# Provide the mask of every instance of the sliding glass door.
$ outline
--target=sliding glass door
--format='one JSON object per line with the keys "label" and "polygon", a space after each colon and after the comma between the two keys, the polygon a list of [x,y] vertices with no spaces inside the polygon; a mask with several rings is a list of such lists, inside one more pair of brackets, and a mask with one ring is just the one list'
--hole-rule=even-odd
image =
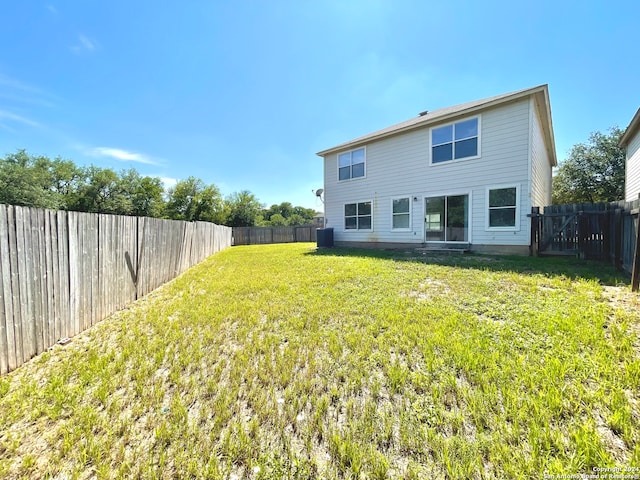
{"label": "sliding glass door", "polygon": [[468,242],[469,216],[468,199],[468,195],[453,195],[449,196],[430,197],[425,199],[425,240],[428,242]]}

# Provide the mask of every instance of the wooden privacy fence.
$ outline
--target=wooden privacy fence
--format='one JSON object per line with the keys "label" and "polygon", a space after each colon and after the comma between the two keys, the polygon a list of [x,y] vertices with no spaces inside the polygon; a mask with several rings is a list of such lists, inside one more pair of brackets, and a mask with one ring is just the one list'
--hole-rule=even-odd
{"label": "wooden privacy fence", "polygon": [[542,212],[536,207],[532,208],[531,237],[531,253],[537,255],[572,255],[590,259],[605,260],[630,273],[636,278],[638,266],[637,243],[640,199],[632,202],[619,201],[621,202],[545,206]]}
{"label": "wooden privacy fence", "polygon": [[76,335],[132,301],[148,293],[214,253],[231,246],[231,228],[204,222],[189,222],[147,218],[48,210],[0,205],[0,373],[11,371],[56,343],[59,339]]}
{"label": "wooden privacy fence", "polygon": [[317,226],[311,226],[268,227],[233,227],[233,245],[269,244],[280,243],[305,242],[316,242],[316,232]]}

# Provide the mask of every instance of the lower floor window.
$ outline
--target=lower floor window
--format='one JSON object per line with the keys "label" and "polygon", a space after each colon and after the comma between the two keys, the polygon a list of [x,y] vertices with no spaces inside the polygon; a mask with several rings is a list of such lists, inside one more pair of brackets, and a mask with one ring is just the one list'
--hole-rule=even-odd
{"label": "lower floor window", "polygon": [[392,199],[392,229],[397,230],[406,230],[410,229],[410,198],[407,197],[405,198]]}
{"label": "lower floor window", "polygon": [[489,228],[515,228],[517,225],[517,187],[512,187],[490,189],[488,192],[488,217],[489,215],[488,224]]}
{"label": "lower floor window", "polygon": [[425,217],[426,241],[451,242],[467,242],[469,237],[469,206],[468,195],[454,195],[450,196],[429,197],[425,199]]}
{"label": "lower floor window", "polygon": [[371,201],[367,202],[364,202],[345,204],[344,208],[345,230],[371,230],[372,226],[371,207]]}

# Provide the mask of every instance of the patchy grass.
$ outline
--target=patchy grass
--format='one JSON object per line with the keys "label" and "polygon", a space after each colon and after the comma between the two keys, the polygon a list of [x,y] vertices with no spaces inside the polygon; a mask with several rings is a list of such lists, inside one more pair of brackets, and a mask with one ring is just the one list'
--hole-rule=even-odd
{"label": "patchy grass", "polygon": [[235,247],[215,256],[96,327],[0,379],[0,476],[11,478],[307,478],[541,478],[543,474],[593,473],[593,467],[640,466],[640,360],[638,340],[638,300],[624,286],[617,287],[616,272],[599,264],[552,259],[475,256],[429,256],[406,252],[373,252],[345,249],[316,251],[311,244]]}

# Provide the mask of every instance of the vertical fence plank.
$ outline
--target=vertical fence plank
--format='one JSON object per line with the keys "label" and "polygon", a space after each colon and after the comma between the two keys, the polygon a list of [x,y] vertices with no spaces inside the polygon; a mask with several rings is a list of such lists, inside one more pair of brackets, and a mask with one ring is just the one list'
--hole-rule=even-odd
{"label": "vertical fence plank", "polygon": [[76,212],[68,212],[68,223],[69,227],[68,231],[69,251],[69,288],[70,296],[69,305],[70,321],[69,336],[76,335],[80,330],[80,302],[79,279],[81,271],[81,264],[79,258],[81,255],[80,246],[79,225],[79,214]]}
{"label": "vertical fence plank", "polygon": [[16,233],[18,253],[18,275],[20,286],[20,296],[22,319],[22,332],[23,362],[29,360],[35,353],[35,334],[33,322],[33,301],[30,293],[31,285],[31,277],[30,264],[33,253],[31,248],[29,223],[30,219],[28,213],[28,208],[16,207]]}
{"label": "vertical fence plank", "polygon": [[70,295],[70,265],[71,265],[69,253],[69,221],[67,212],[57,212],[56,216],[58,228],[58,264],[60,307],[60,320],[59,325],[56,331],[56,338],[58,339],[71,336],[72,326],[72,317]]}
{"label": "vertical fence plank", "polygon": [[11,281],[12,303],[14,315],[14,328],[16,355],[17,364],[20,365],[25,361],[24,357],[23,336],[23,319],[22,304],[20,296],[20,291],[21,284],[19,272],[19,268],[21,252],[18,248],[18,223],[16,211],[16,207],[10,206],[7,209],[9,242],[9,246],[11,277]]}
{"label": "vertical fence plank", "polygon": [[0,301],[0,374],[7,373],[10,369],[15,368],[15,348],[13,336],[13,312],[10,289],[9,247],[8,244],[8,221],[6,207],[5,205],[0,205],[0,292],[2,295],[2,301]]}
{"label": "vertical fence plank", "polygon": [[53,265],[54,261],[53,256],[52,242],[56,235],[52,228],[51,219],[51,211],[45,209],[44,214],[44,221],[43,238],[45,258],[45,293],[44,298],[47,315],[44,320],[47,324],[45,342],[45,349],[51,347],[55,342],[54,338],[55,334],[55,320],[56,310],[55,305],[54,278]]}

